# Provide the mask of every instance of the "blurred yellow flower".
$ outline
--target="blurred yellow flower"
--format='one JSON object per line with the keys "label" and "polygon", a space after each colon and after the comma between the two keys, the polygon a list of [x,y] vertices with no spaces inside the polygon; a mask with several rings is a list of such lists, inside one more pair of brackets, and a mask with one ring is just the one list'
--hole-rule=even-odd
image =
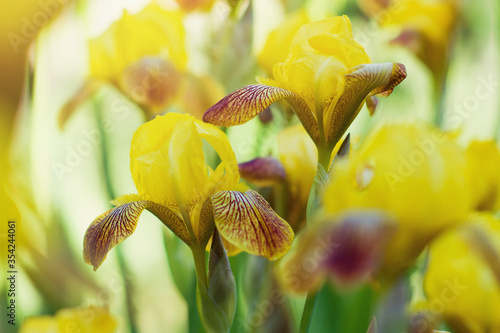
{"label": "blurred yellow flower", "polygon": [[401,34],[393,41],[407,47],[421,59],[431,70],[433,74],[439,78],[445,71],[448,54],[448,50],[451,43],[453,30],[457,20],[458,12],[458,0],[395,0],[389,1],[383,6],[377,6],[375,0],[364,0],[360,6],[365,9],[378,21],[381,26],[394,26],[401,29]]}
{"label": "blurred yellow flower", "polygon": [[[205,249],[215,226],[225,240],[239,249],[274,260],[285,254],[290,247],[293,237],[293,232],[290,226],[274,212],[268,203],[256,192],[239,182],[239,175],[236,160],[228,140],[224,133],[212,125],[203,123],[188,115],[170,113],[164,116],[159,116],[138,128],[133,137],[130,155],[131,161],[131,173],[139,194],[121,196],[112,202],[117,206],[98,217],[89,227],[85,235],[84,246],[84,258],[87,263],[93,265],[95,270],[99,267],[112,247],[123,241],[134,232],[139,217],[143,210],[147,209],[155,215],[181,239],[193,249]],[[206,164],[203,151],[204,141],[216,151],[222,161],[215,170]]]}
{"label": "blurred yellow flower", "polygon": [[141,11],[132,15],[125,11],[120,19],[115,22],[100,36],[89,42],[90,73],[91,77],[118,84],[126,68],[147,56],[156,56],[169,62],[182,71],[185,67],[187,59],[184,43],[185,33],[181,13],[165,10],[152,2]]}
{"label": "blurred yellow flower", "polygon": [[54,317],[48,316],[33,317],[25,320],[20,329],[19,333],[64,333],[68,332],[91,333],[107,333],[116,332],[118,322],[114,317],[110,315],[107,309],[94,306],[88,306],[90,307],[70,308],[59,310]]}
{"label": "blurred yellow flower", "polygon": [[371,135],[358,150],[353,151],[349,160],[343,159],[334,164],[331,174],[331,181],[326,190],[324,197],[324,209],[326,213],[337,213],[347,209],[378,208],[395,215],[398,227],[385,252],[381,274],[391,278],[408,268],[430,240],[442,231],[463,222],[469,213],[469,199],[467,195],[465,181],[465,160],[464,155],[457,145],[446,134],[422,124],[416,125],[386,125]]}
{"label": "blurred yellow flower", "polygon": [[136,14],[131,15],[125,11],[122,17],[111,25],[107,31],[97,38],[89,42],[90,77],[96,79],[113,83],[139,104],[148,106],[154,109],[165,107],[175,96],[178,90],[182,72],[185,68],[187,58],[184,44],[185,32],[180,12],[166,11],[153,2]]}
{"label": "blurred yellow flower", "polygon": [[138,13],[132,15],[125,11],[120,19],[116,21],[100,36],[89,41],[89,77],[81,88],[62,109],[59,115],[59,124],[61,128],[73,114],[81,103],[88,99],[105,83],[112,84],[133,101],[139,105],[149,118],[160,112],[174,102],[182,90],[187,59],[185,47],[185,32],[182,13],[164,10],[154,2],[152,2]]}
{"label": "blurred yellow flower", "polygon": [[304,8],[288,15],[282,23],[275,29],[271,32],[267,38],[264,46],[258,57],[259,65],[270,75],[272,75],[274,65],[285,61],[288,55],[288,51],[292,42],[294,36],[301,26],[309,22],[310,20],[307,12]]}
{"label": "blurred yellow flower", "polygon": [[427,308],[439,317],[444,319],[453,331],[457,333],[471,333],[500,332],[500,317],[498,313],[500,306],[500,280],[495,275],[492,268],[478,250],[471,237],[469,227],[480,228],[496,253],[497,258],[496,265],[500,254],[500,221],[490,215],[484,214],[471,217],[470,226],[446,233],[431,244],[428,268],[425,278],[424,286],[427,298]]}
{"label": "blurred yellow flower", "polygon": [[494,141],[473,141],[468,147],[466,151],[466,178],[471,199],[472,208],[479,211],[486,210],[495,211],[500,208],[500,153],[499,149]]}
{"label": "blurred yellow flower", "polygon": [[348,16],[340,16],[324,20],[307,23],[298,30],[291,43],[287,59],[282,63],[276,64],[273,69],[274,79],[259,79],[260,84],[247,86],[233,92],[213,106],[205,113],[204,120],[217,125],[230,126],[245,123],[267,108],[270,104],[284,98],[292,107],[306,130],[320,150],[320,163],[324,165],[329,161],[330,153],[359,112],[367,97],[378,95],[387,96],[406,77],[405,66],[396,63],[372,64],[363,47],[353,39],[351,24]]}

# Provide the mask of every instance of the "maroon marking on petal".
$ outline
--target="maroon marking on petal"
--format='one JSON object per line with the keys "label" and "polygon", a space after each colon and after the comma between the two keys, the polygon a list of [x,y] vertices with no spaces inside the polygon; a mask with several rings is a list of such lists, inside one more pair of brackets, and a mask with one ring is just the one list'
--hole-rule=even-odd
{"label": "maroon marking on petal", "polygon": [[282,181],[286,179],[286,173],[284,167],[280,161],[271,157],[264,158],[257,158],[247,162],[238,164],[240,175],[246,180],[258,186],[264,187],[265,186],[269,186]]}
{"label": "maroon marking on petal", "polygon": [[203,117],[203,121],[220,126],[230,126],[239,125],[245,123],[253,118],[276,101],[293,95],[293,93],[285,89],[271,86],[261,85],[249,85],[232,92],[206,111]]}

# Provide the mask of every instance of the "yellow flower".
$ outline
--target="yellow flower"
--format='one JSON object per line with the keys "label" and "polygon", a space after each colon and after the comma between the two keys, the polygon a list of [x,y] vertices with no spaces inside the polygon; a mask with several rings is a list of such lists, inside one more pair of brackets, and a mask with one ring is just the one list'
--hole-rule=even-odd
{"label": "yellow flower", "polygon": [[[500,153],[494,141],[473,141],[466,150],[466,177],[470,194],[472,207],[478,211],[485,210],[497,211],[500,207],[500,175],[498,171],[500,170]],[[487,157],[487,163],[484,162]]]}
{"label": "yellow flower", "polygon": [[264,46],[258,58],[259,65],[269,74],[272,74],[274,65],[285,61],[288,55],[288,50],[292,42],[294,36],[301,26],[309,22],[310,21],[306,9],[301,9],[287,16],[283,23],[271,32],[267,38]]}
{"label": "yellow flower", "polygon": [[62,333],[69,332],[92,333],[108,333],[115,332],[118,324],[115,318],[110,315],[107,309],[94,306],[82,308],[69,308],[58,311],[54,317],[48,316],[33,317],[25,320],[20,329],[19,333]]}
{"label": "yellow flower", "polygon": [[361,45],[354,41],[350,20],[345,16],[307,23],[299,29],[292,40],[286,61],[273,66],[274,79],[261,79],[260,84],[247,86],[233,92],[213,106],[205,113],[204,120],[217,125],[230,126],[245,123],[276,101],[284,98],[292,107],[306,130],[316,144],[321,150],[323,158],[328,159],[333,148],[340,139],[356,116],[367,98],[376,95],[387,96],[406,77],[405,66],[395,63],[372,64]]}
{"label": "yellow flower", "polygon": [[464,227],[445,234],[430,245],[429,264],[424,283],[424,287],[427,298],[427,308],[446,321],[454,333],[464,333],[500,332],[500,317],[498,313],[500,306],[500,276],[495,276],[494,271],[485,256],[479,251],[478,244],[474,244],[471,234],[472,228],[479,230],[492,247],[493,251],[496,255],[496,268],[498,273],[498,256],[500,256],[500,221],[490,215],[485,214],[472,217],[469,225],[464,224]]}
{"label": "yellow flower", "polygon": [[166,11],[153,2],[136,14],[132,15],[125,11],[120,19],[112,24],[102,35],[89,42],[90,76],[101,80],[118,83],[126,68],[147,56],[156,56],[170,62],[177,68],[184,70],[187,59],[184,43],[185,33],[180,12]]}
{"label": "yellow flower", "polygon": [[[95,270],[99,267],[113,247],[134,233],[140,213],[147,208],[189,246],[204,249],[216,227],[227,242],[242,250],[274,260],[285,254],[289,248],[294,235],[291,227],[273,211],[268,203],[256,192],[239,183],[239,175],[236,159],[226,136],[213,125],[203,123],[192,116],[170,113],[164,116],[159,116],[138,128],[133,137],[130,155],[131,161],[131,173],[139,194],[121,196],[113,201],[116,207],[99,216],[89,227],[85,235],[84,244],[84,258],[87,263],[93,265]],[[214,170],[206,164],[203,151],[204,141],[216,151],[222,161]]]}
{"label": "yellow flower", "polygon": [[[445,63],[452,37],[452,33],[457,20],[458,6],[458,0],[393,0],[387,2],[387,7],[380,7],[376,9],[369,10],[381,26],[395,26],[400,28],[403,32],[393,41],[406,46],[422,60],[431,70],[435,76],[442,76],[446,67]],[[368,7],[373,7],[374,0],[368,0],[364,1]]]}
{"label": "yellow flower", "polygon": [[340,212],[346,209],[379,208],[395,215],[398,226],[398,230],[390,242],[385,252],[381,274],[394,277],[408,267],[421,252],[429,241],[445,229],[463,222],[469,212],[469,203],[465,182],[465,158],[461,150],[446,134],[422,124],[417,125],[386,125],[370,136],[360,149],[352,152],[349,160],[343,159],[334,164],[331,173],[331,181],[326,190],[324,197],[324,209],[327,214]]}
{"label": "yellow flower", "polygon": [[125,11],[120,19],[115,22],[100,36],[89,41],[89,76],[84,84],[80,89],[64,106],[60,112],[58,121],[61,128],[74,113],[79,105],[90,97],[106,83],[112,84],[134,102],[140,105],[148,118],[160,112],[176,100],[182,89],[187,59],[184,43],[185,33],[181,12],[165,11],[156,4],[152,2],[141,11],[132,15]]}
{"label": "yellow flower", "polygon": [[116,85],[136,102],[151,108],[163,108],[172,101],[179,89],[179,82],[187,60],[184,44],[185,33],[181,14],[177,12],[165,11],[153,2],[137,14],[131,15],[125,11],[122,17],[111,25],[109,29],[97,38],[89,42],[90,76],[95,79],[109,82]]}

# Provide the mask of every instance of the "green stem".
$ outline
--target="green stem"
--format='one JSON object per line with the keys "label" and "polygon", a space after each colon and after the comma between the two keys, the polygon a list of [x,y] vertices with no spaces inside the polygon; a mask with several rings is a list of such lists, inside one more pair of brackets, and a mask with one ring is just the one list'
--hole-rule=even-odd
{"label": "green stem", "polygon": [[[435,106],[434,123],[435,126],[441,129],[443,128],[445,116],[445,101],[446,81],[448,69],[449,68],[445,67],[439,74],[435,76],[434,81],[434,102]],[[443,66],[449,66],[446,64]]]}
{"label": "green stem", "polygon": [[[303,311],[299,331],[299,333],[303,333],[308,332],[309,327],[311,322],[318,294],[318,291],[309,291],[307,295],[306,300]],[[319,169],[309,196],[308,207],[308,212],[311,212],[320,206],[320,191],[322,187],[322,184],[319,184]],[[318,164],[324,168],[326,172],[328,172],[329,164],[330,160],[331,150],[328,149],[328,145],[326,143],[318,146]],[[311,223],[311,219],[313,215],[312,213],[308,214],[307,221],[308,224]]]}
{"label": "green stem", "polygon": [[198,245],[192,247],[193,256],[195,263],[195,268],[198,281],[198,282],[202,284],[204,288],[208,290],[208,285],[206,273],[206,269],[205,250]]}
{"label": "green stem", "polygon": [[318,164],[320,164],[325,170],[328,174],[330,163],[331,153],[333,149],[328,145],[325,144],[323,145],[318,146]]}
{"label": "green stem", "polygon": [[[108,159],[107,139],[103,124],[102,113],[100,102],[94,97],[94,107],[95,117],[97,122],[98,130],[101,136],[101,160],[104,180],[106,188],[108,194],[108,198],[114,199],[116,197],[111,180],[111,172]],[[126,309],[130,330],[133,333],[138,332],[135,317],[135,308],[132,300],[132,296],[134,292],[133,286],[125,280],[125,288]],[[129,274],[126,262],[125,257],[120,247],[116,247],[115,251],[116,251],[120,272],[124,280]]]}
{"label": "green stem", "polygon": [[306,299],[299,329],[299,333],[307,333],[309,329],[311,322],[317,297],[319,292],[315,291],[313,292],[309,291]]}

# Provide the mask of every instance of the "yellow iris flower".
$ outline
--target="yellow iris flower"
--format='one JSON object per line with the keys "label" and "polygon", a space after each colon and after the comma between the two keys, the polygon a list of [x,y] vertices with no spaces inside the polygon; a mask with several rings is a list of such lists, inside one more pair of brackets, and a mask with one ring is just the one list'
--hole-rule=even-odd
{"label": "yellow iris flower", "polygon": [[117,320],[109,314],[107,309],[94,306],[82,308],[69,308],[58,311],[55,316],[44,316],[29,318],[23,322],[19,332],[22,333],[61,333],[70,332],[93,333],[109,333],[116,332],[118,324]]}
{"label": "yellow iris flower", "polygon": [[[216,226],[225,241],[241,250],[273,260],[283,256],[289,249],[294,236],[291,227],[273,211],[269,204],[256,192],[239,182],[238,165],[228,140],[224,133],[212,125],[204,123],[188,115],[170,113],[163,116],[159,116],[138,128],[133,137],[130,155],[131,161],[131,173],[139,194],[123,195],[112,202],[117,206],[103,214],[93,221],[86,232],[84,242],[84,258],[87,263],[93,265],[95,270],[101,265],[110,249],[130,236],[135,230],[139,217],[143,210],[147,209],[157,217],[191,248],[205,248]],[[219,154],[221,162],[214,170],[206,164],[203,151],[204,141]]]}
{"label": "yellow iris flower", "polygon": [[353,39],[351,23],[347,16],[340,16],[324,20],[307,23],[299,29],[292,40],[286,60],[273,66],[274,79],[260,79],[259,84],[246,86],[231,93],[209,109],[204,116],[204,121],[222,126],[230,126],[245,123],[267,108],[273,102],[284,99],[291,105],[305,129],[318,147],[326,164],[332,150],[359,112],[366,99],[376,95],[387,96],[407,76],[403,65],[396,63],[372,64],[363,47]]}
{"label": "yellow iris flower", "polygon": [[153,1],[137,14],[130,14],[124,10],[122,17],[116,21],[100,36],[89,41],[89,77],[83,86],[62,109],[59,115],[59,125],[62,127],[75,111],[79,105],[90,97],[104,84],[111,84],[121,91],[134,102],[140,105],[149,118],[173,103],[182,91],[187,59],[185,47],[185,32],[182,13],[177,11],[168,11],[163,9]]}
{"label": "yellow iris flower", "polygon": [[97,38],[89,41],[90,77],[115,84],[136,102],[154,108],[161,108],[168,104],[176,94],[181,75],[180,71],[185,69],[187,58],[184,43],[185,33],[181,13],[164,10],[153,2],[136,14],[130,15],[125,11],[122,17],[111,25],[107,31]]}
{"label": "yellow iris flower", "polygon": [[[424,288],[427,297],[426,308],[434,315],[446,320],[453,332],[466,333],[500,332],[500,317],[498,313],[500,306],[500,277],[498,267],[498,258],[500,254],[500,221],[489,214],[483,214],[472,217],[470,222],[462,228],[445,234],[430,245],[429,263],[424,282]],[[487,259],[472,240],[470,227],[482,230],[482,236],[487,237],[479,242],[483,244],[486,239],[492,247],[492,251],[496,257],[493,262],[497,267],[490,266]]]}
{"label": "yellow iris flower", "polygon": [[359,150],[352,151],[350,159],[343,159],[334,164],[330,177],[331,181],[324,194],[324,209],[326,214],[336,214],[348,209],[381,209],[394,216],[397,223],[397,230],[386,248],[380,274],[390,277],[394,277],[410,266],[413,261],[430,241],[442,231],[463,222],[470,211],[465,179],[465,158],[463,153],[450,137],[436,129],[432,129],[422,124],[417,125],[388,125],[383,127],[368,138]]}
{"label": "yellow iris flower", "polygon": [[448,57],[448,50],[452,40],[452,33],[457,21],[458,13],[458,0],[398,0],[386,1],[383,6],[372,0],[365,0],[361,2],[361,7],[370,15],[375,18],[381,26],[392,26],[400,28],[401,32],[394,42],[406,46],[424,62],[431,70],[434,76],[441,79],[447,67],[445,63]]}

